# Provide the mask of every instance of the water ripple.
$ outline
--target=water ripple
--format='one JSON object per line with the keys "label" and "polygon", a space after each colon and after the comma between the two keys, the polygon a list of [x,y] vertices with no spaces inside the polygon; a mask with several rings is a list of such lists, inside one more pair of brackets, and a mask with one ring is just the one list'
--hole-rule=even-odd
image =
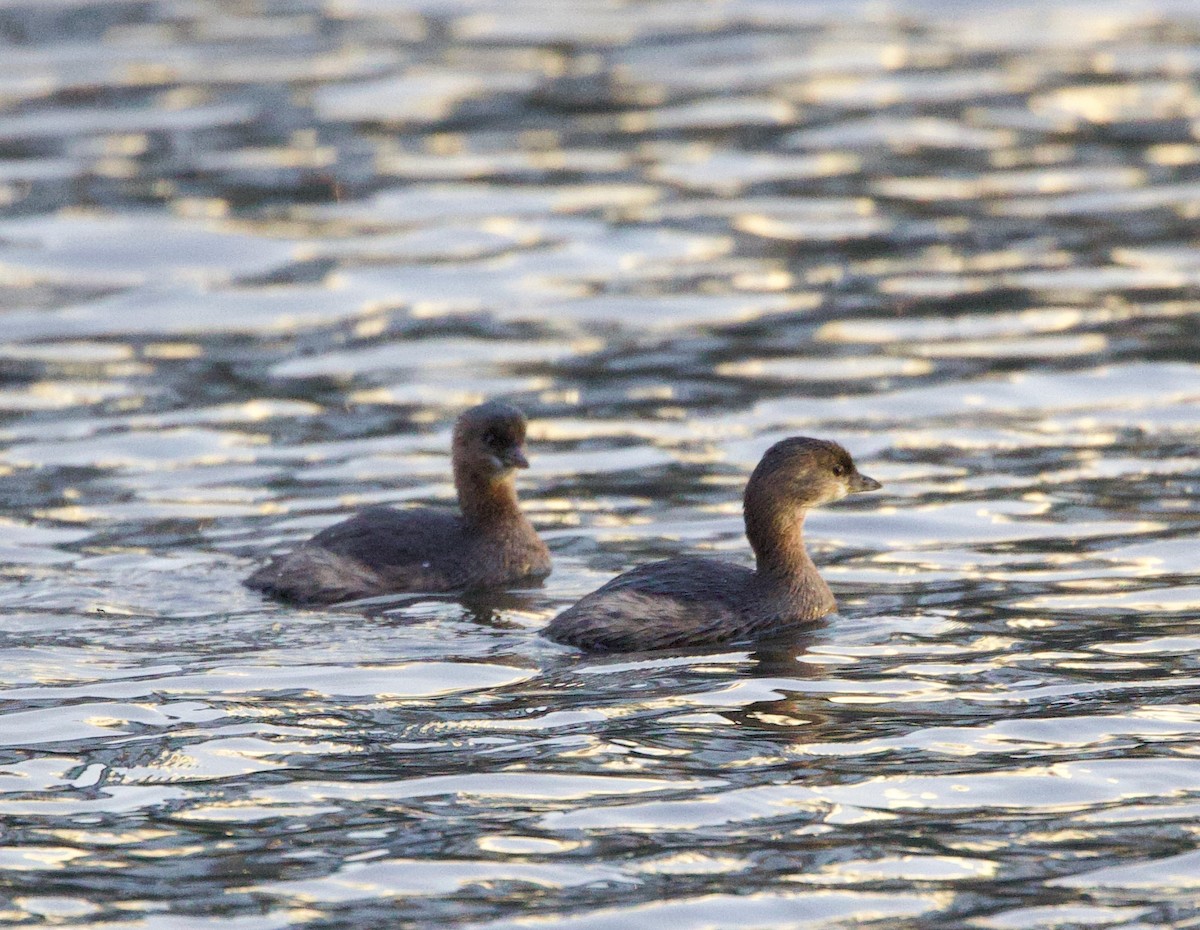
{"label": "water ripple", "polygon": [[[242,5],[141,0],[0,0],[0,608],[0,803],[6,922],[113,928],[433,927],[522,928],[938,926],[959,928],[1184,927],[1197,921],[1195,820],[1200,804],[1200,582],[1195,563],[1197,369],[1200,25],[1188,0],[981,4],[671,0],[652,4],[357,0]],[[536,635],[557,610],[631,564],[691,551],[751,564],[739,503],[746,476],[771,442],[798,433],[838,438],[885,488],[811,515],[809,543],[843,610],[791,647],[584,658]],[[450,426],[463,406],[500,395],[529,411],[532,468],[520,478],[522,500],[555,554],[544,585],[488,596],[408,595],[314,611],[267,603],[239,584],[254,563],[367,503],[448,503]]]}

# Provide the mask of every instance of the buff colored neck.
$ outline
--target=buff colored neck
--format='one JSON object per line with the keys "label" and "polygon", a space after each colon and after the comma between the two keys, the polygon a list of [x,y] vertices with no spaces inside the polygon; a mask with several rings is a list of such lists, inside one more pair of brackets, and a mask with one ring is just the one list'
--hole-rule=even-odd
{"label": "buff colored neck", "polygon": [[510,523],[515,520],[524,521],[524,517],[520,510],[515,487],[515,478],[511,473],[502,477],[494,475],[486,477],[470,470],[455,466],[455,483],[459,504],[464,516],[468,522],[483,527]]}

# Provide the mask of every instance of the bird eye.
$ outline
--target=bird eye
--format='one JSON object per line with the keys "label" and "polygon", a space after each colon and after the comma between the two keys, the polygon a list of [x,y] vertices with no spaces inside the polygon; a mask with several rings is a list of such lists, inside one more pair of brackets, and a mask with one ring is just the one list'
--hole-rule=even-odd
{"label": "bird eye", "polygon": [[501,437],[495,430],[489,430],[484,434],[483,439],[486,444],[493,447],[501,445]]}
{"label": "bird eye", "polygon": [[835,476],[841,477],[846,474],[846,468],[840,464],[835,464],[832,469]]}

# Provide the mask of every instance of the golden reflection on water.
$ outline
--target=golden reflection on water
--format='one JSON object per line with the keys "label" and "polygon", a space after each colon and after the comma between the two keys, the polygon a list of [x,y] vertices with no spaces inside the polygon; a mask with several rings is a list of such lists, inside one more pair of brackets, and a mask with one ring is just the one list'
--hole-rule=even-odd
{"label": "golden reflection on water", "polygon": [[[341,0],[315,12],[145,7],[0,10],[10,76],[0,134],[0,446],[6,586],[0,812],[15,825],[0,859],[15,877],[12,921],[281,926],[359,916],[442,927],[590,923],[742,926],[929,919],[1000,928],[1142,921],[1144,910],[1091,903],[1132,886],[1153,915],[1196,916],[1179,893],[1195,864],[1178,848],[1196,797],[1194,487],[1197,147],[1195,23],[1164,8],[866,11],[755,4],[406,9],[370,0]],[[749,562],[738,500],[748,472],[771,441],[798,433],[837,437],[886,488],[811,515],[812,550],[844,609],[793,650],[581,659],[535,637],[545,618],[629,564],[689,551]],[[267,604],[238,585],[253,557],[306,536],[360,502],[450,502],[449,429],[459,407],[500,394],[528,409],[533,468],[521,477],[522,499],[556,554],[547,583],[494,603],[430,597],[315,612]]]}
{"label": "golden reflection on water", "polygon": [[25,847],[15,846],[0,847],[0,863],[6,869],[17,871],[44,871],[62,869],[73,860],[78,859],[87,855],[85,851],[66,847],[38,846]]}

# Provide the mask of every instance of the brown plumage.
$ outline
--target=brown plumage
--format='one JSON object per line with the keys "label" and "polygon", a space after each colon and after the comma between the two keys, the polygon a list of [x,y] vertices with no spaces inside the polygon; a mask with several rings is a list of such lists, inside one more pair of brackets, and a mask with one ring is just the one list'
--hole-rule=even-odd
{"label": "brown plumage", "polygon": [[457,419],[452,440],[452,462],[460,512],[424,507],[401,510],[384,506],[369,507],[347,520],[325,529],[290,552],[277,557],[246,579],[245,585],[280,599],[299,604],[326,604],[398,592],[435,592],[504,586],[521,580],[544,577],[550,570],[550,554],[519,506],[515,489],[515,470],[528,467],[524,445],[527,424],[524,415],[510,404],[494,401],[469,409]]}
{"label": "brown plumage", "polygon": [[783,633],[837,611],[835,599],[804,548],[803,525],[807,509],[854,493],[879,489],[880,483],[859,473],[847,451],[835,442],[799,437],[779,441],[765,453],[747,484],[743,503],[746,533],[757,560],[754,570],[711,559],[683,557],[641,566],[616,577],[555,617],[544,633],[557,642],[595,651],[624,652],[745,642]]}

